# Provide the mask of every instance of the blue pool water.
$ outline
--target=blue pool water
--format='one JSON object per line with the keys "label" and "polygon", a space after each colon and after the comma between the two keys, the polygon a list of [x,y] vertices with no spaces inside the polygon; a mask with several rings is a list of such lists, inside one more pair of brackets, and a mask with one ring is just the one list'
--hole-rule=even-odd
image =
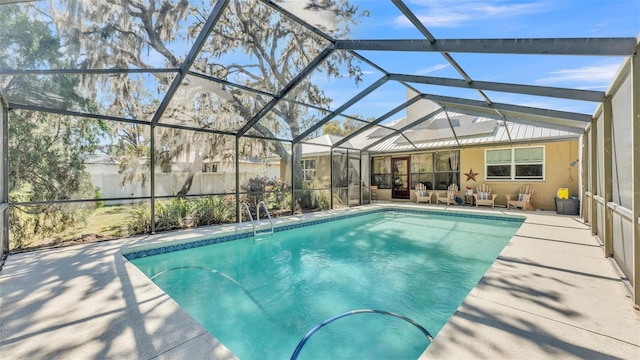
{"label": "blue pool water", "polygon": [[[288,359],[304,335],[316,325],[329,318],[355,309],[377,309],[396,313],[413,319],[435,336],[462,301],[479,280],[521,224],[521,221],[395,212],[374,213],[275,233],[272,237],[256,242],[249,238],[134,259],[133,263],[241,359]],[[312,336],[301,351],[298,359],[416,359],[428,345],[428,340],[416,327],[395,317],[376,314],[358,314],[340,319],[324,327]]]}

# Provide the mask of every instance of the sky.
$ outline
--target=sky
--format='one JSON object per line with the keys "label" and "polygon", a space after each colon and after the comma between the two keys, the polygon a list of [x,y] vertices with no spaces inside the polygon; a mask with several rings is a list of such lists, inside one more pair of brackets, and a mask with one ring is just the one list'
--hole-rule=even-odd
{"label": "sky", "polygon": [[[582,38],[605,37],[637,37],[640,33],[640,0],[404,0],[405,4],[420,20],[436,39],[521,38]],[[623,57],[587,56],[521,55],[450,53],[453,58],[473,80],[605,91],[624,61]],[[425,39],[390,0],[347,0],[351,4],[357,6],[360,12],[367,12],[345,37],[351,39]],[[386,52],[360,51],[361,55],[391,73],[463,79],[441,54],[432,52]],[[363,74],[361,83],[355,85],[344,66],[341,71],[345,76],[341,79],[329,79],[323,72],[314,72],[310,77],[333,100],[330,110],[335,110],[382,77],[382,72],[364,62],[360,64]],[[367,118],[378,117],[404,102],[407,96],[405,87],[394,81],[389,81],[342,113]],[[486,92],[490,99],[495,102],[589,114],[593,114],[597,107],[597,103],[493,92]],[[284,0],[275,2],[313,24],[320,24],[329,28],[336,23],[331,17],[303,11],[309,0]],[[483,101],[481,95],[474,90],[412,84],[419,92]],[[166,44],[178,57],[185,57],[192,45],[194,36],[184,38],[189,21],[182,21],[175,31],[182,34]],[[143,52],[144,60],[152,66],[162,68],[166,59],[154,50]],[[212,9],[213,0],[191,0],[192,4],[200,4]],[[157,82],[147,80],[146,85],[152,93],[157,87]],[[227,64],[234,62],[239,54],[232,52],[226,60]],[[159,100],[165,94],[157,93],[152,99]],[[394,121],[404,113],[400,113],[388,120]],[[49,2],[41,1],[42,6],[49,6]],[[203,52],[202,57],[211,57]]]}
{"label": "sky", "polygon": [[[557,0],[553,1],[469,0],[404,0],[406,4],[436,39],[515,38],[581,38],[604,37],[637,37],[640,33],[640,0]],[[624,61],[623,57],[478,54],[464,53],[450,53],[473,80],[605,91]],[[423,35],[413,26],[391,1],[379,0],[353,0],[349,2],[369,11],[369,17],[362,17],[362,23],[351,30],[349,39],[424,39]],[[389,72],[396,73],[462,79],[460,75],[441,54],[435,53],[362,51],[361,54]],[[527,96],[495,92],[487,94],[493,102],[513,104],[590,114],[595,111],[597,103],[554,99],[545,97]],[[360,114],[388,110],[405,100],[403,95],[390,87],[382,87],[347,112]],[[420,91],[441,95],[461,97],[476,100],[483,100],[475,90],[415,84]],[[344,103],[352,96],[351,91],[334,87],[329,93],[338,104]],[[360,90],[377,80],[382,74],[374,69],[367,69]]]}

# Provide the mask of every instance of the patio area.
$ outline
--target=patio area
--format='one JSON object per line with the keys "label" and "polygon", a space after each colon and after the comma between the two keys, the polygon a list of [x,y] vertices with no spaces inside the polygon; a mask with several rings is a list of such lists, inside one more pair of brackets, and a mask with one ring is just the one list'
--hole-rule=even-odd
{"label": "patio area", "polygon": [[[482,279],[467,297],[421,358],[554,359],[566,358],[597,359],[640,359],[640,312],[635,310],[628,290],[610,260],[604,256],[602,247],[579,217],[558,215],[554,212],[476,209],[472,211],[526,215],[527,219]],[[228,350],[131,264],[119,254],[123,247],[149,243],[166,237],[187,239],[210,235],[219,231],[236,231],[235,224],[222,227],[211,227],[10,255],[0,278],[0,353],[6,359],[104,359],[111,358],[134,359],[228,359],[235,357]],[[406,206],[454,211],[468,208],[400,203],[377,203],[340,211],[359,211],[381,206]],[[297,221],[303,216],[280,218],[278,222]],[[303,217],[321,217],[327,213],[311,213]]]}

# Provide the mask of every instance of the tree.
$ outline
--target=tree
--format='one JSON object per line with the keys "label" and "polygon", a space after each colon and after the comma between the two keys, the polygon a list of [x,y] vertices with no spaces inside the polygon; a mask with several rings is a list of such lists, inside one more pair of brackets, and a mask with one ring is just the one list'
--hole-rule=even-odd
{"label": "tree", "polygon": [[351,118],[346,118],[339,122],[335,121],[325,124],[322,128],[323,134],[336,135],[344,137],[349,135],[356,131],[360,128],[357,121]]}
{"label": "tree", "polygon": [[[150,60],[161,57],[167,67],[179,67],[186,51],[183,42],[188,43],[199,34],[211,10],[211,2],[198,2],[159,0],[138,1],[116,0],[97,2],[80,2],[73,0],[65,0],[66,10],[48,13],[78,68],[97,68],[108,67],[149,69],[155,66]],[[202,74],[275,94],[283,88],[329,44],[326,40],[283,16],[260,0],[230,1],[191,69]],[[199,128],[236,132],[271,99],[265,93],[252,93],[210,81],[205,82],[189,75],[164,114],[163,120]],[[247,134],[273,138],[296,137],[304,131],[305,119],[309,117],[308,109],[299,105],[300,102],[326,108],[332,100],[307,78],[286,95],[289,101],[282,101],[251,129]],[[345,34],[362,14],[345,0],[308,0],[304,10],[327,20],[321,26],[337,35]],[[215,150],[218,144],[228,142],[224,135],[199,132],[197,136],[182,136],[180,144],[176,143],[175,130],[157,128],[156,155],[159,159],[169,159],[190,149],[198,149],[198,144],[207,143]],[[348,52],[334,52],[320,67],[327,77],[340,77],[340,64],[346,64],[350,76],[359,81],[361,71]],[[243,138],[240,148],[264,148],[279,154],[285,163],[291,162],[290,149],[279,142],[268,142]],[[143,86],[133,83],[129,76],[112,78],[107,85],[113,93],[149,91]],[[197,152],[188,171],[189,175],[178,194],[186,194],[201,163],[212,155],[210,151]],[[118,106],[133,108],[133,113],[146,113],[152,110],[154,104],[136,104],[134,98],[120,99]],[[171,77],[155,75],[165,91]],[[87,75],[85,81],[90,84],[98,81],[96,75]],[[294,168],[299,164],[300,151],[295,151]],[[226,57],[227,62],[217,62]]]}
{"label": "tree", "polygon": [[[12,110],[9,115],[9,197],[12,202],[26,202],[80,198],[92,198],[95,193],[84,164],[84,156],[95,151],[101,138],[108,130],[105,122],[34,111]],[[0,68],[32,69],[44,66],[54,68],[69,66],[58,51],[60,45],[59,40],[51,34],[46,24],[31,19],[15,5],[4,5],[0,20],[3,25],[0,29]],[[43,103],[51,107],[63,109],[83,109],[95,112],[95,105],[78,94],[79,79],[63,74],[49,76],[19,75],[5,77],[0,83],[0,91],[15,103]],[[10,227],[14,247],[24,245],[33,236],[38,236],[61,230],[77,221],[74,210],[61,205],[47,204],[38,206],[13,208],[10,218]]]}
{"label": "tree", "polygon": [[[58,51],[61,45],[58,39],[52,36],[45,23],[33,20],[16,5],[4,5],[0,14],[0,21],[3,25],[0,29],[0,68],[17,70],[47,68],[64,68],[70,65],[62,60],[61,55]],[[33,75],[7,76],[0,77],[0,90],[15,102],[37,103],[59,109],[65,109],[82,107],[86,109],[89,105],[87,101],[75,92],[78,84],[77,78],[59,74],[55,75],[37,77]]]}

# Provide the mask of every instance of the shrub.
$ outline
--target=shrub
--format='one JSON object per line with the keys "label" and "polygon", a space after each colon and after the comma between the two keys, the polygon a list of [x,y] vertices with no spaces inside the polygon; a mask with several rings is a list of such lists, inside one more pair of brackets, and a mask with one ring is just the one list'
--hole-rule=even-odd
{"label": "shrub", "polygon": [[[95,199],[103,199],[103,196],[101,192],[100,188],[96,187],[95,189],[94,196]],[[96,209],[104,207],[105,202],[103,201],[97,201],[95,204]]]}
{"label": "shrub", "polygon": [[175,229],[181,227],[181,220],[187,216],[187,214],[191,214],[189,202],[183,198],[174,198],[166,201],[157,201],[155,207],[155,229],[159,231]]}
{"label": "shrub", "polygon": [[[155,231],[165,231],[194,225],[199,226],[226,223],[233,219],[235,212],[235,202],[233,196],[211,196],[199,198],[194,200],[188,200],[184,198],[177,198],[161,201],[156,201],[155,206]],[[133,207],[130,212],[130,217],[127,226],[128,231],[132,234],[136,234],[149,233],[151,229],[151,213],[149,204],[141,204]],[[190,217],[189,222],[184,220]]]}
{"label": "shrub", "polygon": [[[327,210],[331,208],[331,191],[327,188],[329,181],[329,175],[316,178],[311,181],[304,184],[302,190],[296,192],[296,198],[298,210]],[[334,205],[338,205],[342,204],[342,200],[335,193],[333,197],[334,201]]]}
{"label": "shrub", "polygon": [[[47,204],[24,206],[13,206],[9,212],[10,248],[16,250],[23,249],[30,246],[37,240],[53,238],[72,226],[84,226],[89,215],[94,210],[93,204],[79,203],[74,203],[70,204]],[[34,198],[34,192],[31,185],[25,183],[13,191],[9,194],[10,202],[27,202]]]}
{"label": "shrub", "polygon": [[262,176],[257,176],[257,177],[249,179],[247,183],[241,186],[241,189],[247,192],[244,200],[249,206],[252,212],[254,217],[257,205],[260,201],[264,201],[270,211],[289,208],[291,188],[280,179],[278,178],[269,178]]}
{"label": "shrub", "polygon": [[208,197],[200,198],[194,201],[192,205],[193,213],[197,220],[197,224],[201,226],[206,225],[226,223],[235,216],[235,202],[233,196],[210,196]]}
{"label": "shrub", "polygon": [[129,216],[130,214],[129,220],[127,224],[127,229],[130,234],[136,234],[149,233],[151,230],[151,215],[150,206],[147,204],[139,204],[133,206],[130,210]]}

